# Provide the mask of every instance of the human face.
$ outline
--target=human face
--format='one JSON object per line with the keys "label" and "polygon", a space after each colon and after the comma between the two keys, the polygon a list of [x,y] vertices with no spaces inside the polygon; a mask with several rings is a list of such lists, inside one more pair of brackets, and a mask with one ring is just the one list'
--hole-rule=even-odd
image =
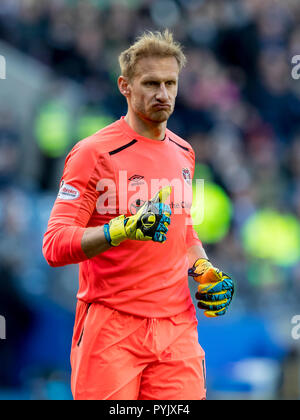
{"label": "human face", "polygon": [[145,121],[156,123],[161,123],[166,122],[174,111],[175,101],[177,95],[178,87],[179,67],[177,61],[174,57],[168,57],[164,58],[156,57],[141,58],[137,63],[135,74],[132,79],[128,84],[128,105],[135,115]]}

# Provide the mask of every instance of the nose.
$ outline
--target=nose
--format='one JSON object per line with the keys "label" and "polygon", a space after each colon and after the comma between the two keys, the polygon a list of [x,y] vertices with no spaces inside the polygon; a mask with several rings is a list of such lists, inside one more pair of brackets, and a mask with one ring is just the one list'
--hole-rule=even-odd
{"label": "nose", "polygon": [[160,91],[158,91],[156,96],[157,100],[161,101],[165,101],[164,102],[168,100],[168,93],[166,87],[164,83],[161,83],[159,90]]}

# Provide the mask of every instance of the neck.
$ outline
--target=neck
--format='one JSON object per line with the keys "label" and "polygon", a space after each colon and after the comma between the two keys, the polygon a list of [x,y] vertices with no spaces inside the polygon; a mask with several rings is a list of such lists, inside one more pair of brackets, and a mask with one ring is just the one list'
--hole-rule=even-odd
{"label": "neck", "polygon": [[140,135],[151,139],[160,141],[164,140],[166,131],[167,121],[161,122],[155,122],[143,120],[134,114],[129,111],[125,117],[126,122],[134,131]]}

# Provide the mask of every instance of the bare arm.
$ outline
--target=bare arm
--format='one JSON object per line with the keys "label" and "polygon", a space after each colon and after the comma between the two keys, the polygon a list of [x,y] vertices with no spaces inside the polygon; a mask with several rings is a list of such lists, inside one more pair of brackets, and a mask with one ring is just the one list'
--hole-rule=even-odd
{"label": "bare arm", "polygon": [[83,235],[81,243],[82,249],[85,254],[88,258],[92,258],[101,253],[107,250],[111,247],[104,235],[103,226],[97,227],[91,227],[86,229]]}
{"label": "bare arm", "polygon": [[194,245],[188,249],[189,267],[192,267],[197,259],[202,258],[208,259],[207,255],[204,249],[201,245]]}

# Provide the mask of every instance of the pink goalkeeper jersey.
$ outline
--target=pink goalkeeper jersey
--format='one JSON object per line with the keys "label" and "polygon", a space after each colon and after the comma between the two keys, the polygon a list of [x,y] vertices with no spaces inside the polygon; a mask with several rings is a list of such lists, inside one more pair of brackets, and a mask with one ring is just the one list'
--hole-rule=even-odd
{"label": "pink goalkeeper jersey", "polygon": [[[75,145],[66,160],[59,193],[51,214],[47,231],[44,236],[43,251],[45,258],[51,266],[61,266],[69,264],[79,263],[79,288],[77,298],[86,302],[99,302],[109,307],[135,315],[152,318],[173,316],[187,310],[192,303],[188,285],[188,264],[187,249],[194,245],[202,245],[191,224],[190,209],[192,198],[192,180],[195,162],[194,153],[190,145],[167,129],[165,139],[161,141],[149,139],[139,135],[131,129],[123,118]],[[147,242],[127,240],[91,259],[87,258],[81,247],[81,240],[86,227],[94,227],[103,225],[113,218],[120,214],[130,215],[135,213],[139,205],[153,196],[161,186],[172,185],[172,193],[166,203],[170,205],[172,211],[171,222],[165,243]]]}

